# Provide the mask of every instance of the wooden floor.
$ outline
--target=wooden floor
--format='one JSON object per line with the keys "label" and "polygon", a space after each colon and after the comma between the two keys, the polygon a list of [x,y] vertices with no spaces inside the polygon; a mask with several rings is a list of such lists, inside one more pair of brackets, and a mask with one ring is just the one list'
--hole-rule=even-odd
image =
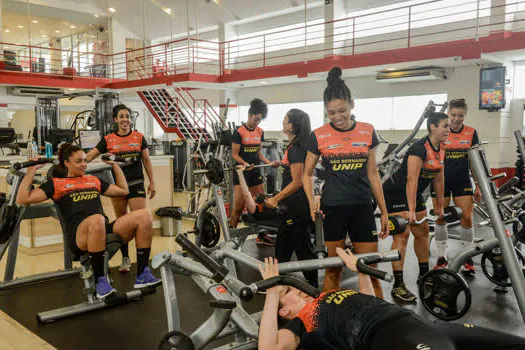
{"label": "wooden floor", "polygon": [[[0,350],[39,349],[56,349],[50,345],[0,310]],[[19,248],[17,262],[15,269],[15,278],[22,277],[45,272],[56,271],[63,268],[63,252],[61,251],[36,255],[28,254]],[[152,246],[151,257],[161,252],[166,251],[173,252],[180,248],[175,242],[174,237],[170,237],[154,236]],[[132,262],[136,262],[136,253],[134,241],[129,244],[129,254]],[[193,220],[189,220],[183,219],[183,232],[193,229]],[[118,266],[122,260],[119,252],[110,262],[110,266]],[[6,255],[0,263],[0,278],[3,279],[5,268]]]}

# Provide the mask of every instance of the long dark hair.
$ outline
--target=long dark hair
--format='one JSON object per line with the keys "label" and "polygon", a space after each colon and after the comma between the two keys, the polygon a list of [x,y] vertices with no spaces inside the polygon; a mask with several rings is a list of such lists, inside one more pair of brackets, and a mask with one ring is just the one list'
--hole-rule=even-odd
{"label": "long dark hair", "polygon": [[128,111],[130,115],[130,120],[132,112],[130,108],[124,104],[119,104],[115,106],[114,105],[112,112],[112,117],[114,122],[113,127],[114,132],[116,132],[119,130],[118,127],[118,123],[115,122],[116,117],[117,119],[118,113],[122,110],[126,110]]}
{"label": "long dark hair", "polygon": [[295,136],[290,143],[290,146],[297,144],[302,148],[306,148],[307,141],[309,136],[311,132],[311,127],[309,115],[305,112],[299,109],[294,109],[289,110],[286,115],[288,116],[288,120],[292,125],[292,132]]}
{"label": "long dark hair", "polygon": [[430,114],[427,120],[427,129],[430,136],[431,132],[431,125],[433,125],[436,127],[438,127],[441,120],[448,119],[449,117],[447,114],[439,112],[434,112]]}
{"label": "long dark hair", "polygon": [[59,164],[55,166],[53,173],[54,177],[60,177],[64,178],[67,177],[68,170],[64,162],[69,159],[71,155],[78,151],[83,150],[79,147],[70,143],[62,143],[59,148],[58,152],[58,156]]}
{"label": "long dark hair", "polygon": [[327,86],[324,91],[324,100],[325,106],[331,101],[337,99],[342,99],[347,101],[350,103],[352,100],[351,92],[345,83],[343,79],[341,79],[342,74],[342,70],[338,67],[334,67],[328,72],[327,82]]}

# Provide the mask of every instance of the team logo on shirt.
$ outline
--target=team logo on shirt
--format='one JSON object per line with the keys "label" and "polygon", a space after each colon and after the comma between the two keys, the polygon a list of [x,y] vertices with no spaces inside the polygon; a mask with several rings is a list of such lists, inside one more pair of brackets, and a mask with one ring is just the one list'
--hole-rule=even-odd
{"label": "team logo on shirt", "polygon": [[353,145],[351,146],[356,147],[366,147],[368,144],[365,142],[355,142],[351,144]]}
{"label": "team logo on shirt", "polygon": [[326,138],[331,136],[331,133],[327,133],[329,134],[322,134],[317,136],[318,139],[321,139]]}
{"label": "team logo on shirt", "polygon": [[359,133],[362,134],[366,135],[370,135],[370,132],[367,130],[360,130]]}
{"label": "team logo on shirt", "polygon": [[470,141],[468,140],[462,140],[461,139],[460,144],[470,144]]}
{"label": "team logo on shirt", "polygon": [[132,147],[137,147],[140,145],[137,143],[130,143],[129,146]]}
{"label": "team logo on shirt", "polygon": [[329,149],[336,149],[341,147],[343,145],[339,144],[333,144],[335,145],[330,145],[326,148]]}
{"label": "team logo on shirt", "polygon": [[70,188],[71,188],[75,185],[71,184],[67,184],[63,187],[67,189]]}

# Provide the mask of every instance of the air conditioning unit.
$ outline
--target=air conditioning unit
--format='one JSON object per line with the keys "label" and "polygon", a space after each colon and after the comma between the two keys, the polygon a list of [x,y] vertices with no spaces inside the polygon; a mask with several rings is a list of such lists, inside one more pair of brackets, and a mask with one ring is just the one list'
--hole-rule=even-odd
{"label": "air conditioning unit", "polygon": [[16,86],[18,87],[11,87],[9,91],[11,95],[16,96],[55,96],[64,94],[64,90],[60,88],[38,87],[22,87]]}
{"label": "air conditioning unit", "polygon": [[400,70],[395,70],[381,71],[377,73],[376,80],[378,82],[385,82],[389,83],[400,82],[411,82],[418,81],[437,80],[441,80],[446,79],[445,69],[437,67],[428,67],[426,68],[419,68]]}

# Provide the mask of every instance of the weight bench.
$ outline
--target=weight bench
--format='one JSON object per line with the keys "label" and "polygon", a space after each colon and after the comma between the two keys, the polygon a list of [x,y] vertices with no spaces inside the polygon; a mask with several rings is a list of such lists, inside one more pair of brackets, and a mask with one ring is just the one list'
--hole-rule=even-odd
{"label": "weight bench", "polygon": [[278,232],[280,226],[277,217],[274,218],[256,219],[254,215],[247,213],[243,213],[241,216],[241,222],[247,226],[255,228],[259,231],[263,231]]}

